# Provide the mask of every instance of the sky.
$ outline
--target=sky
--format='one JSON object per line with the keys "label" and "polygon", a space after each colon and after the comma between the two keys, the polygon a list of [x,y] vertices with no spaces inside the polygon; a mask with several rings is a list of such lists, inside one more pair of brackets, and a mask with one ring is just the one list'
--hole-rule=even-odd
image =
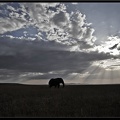
{"label": "sky", "polygon": [[33,84],[48,84],[48,81],[52,78],[59,77],[63,78],[66,84],[119,84],[120,82],[119,78],[120,78],[120,27],[120,17],[119,13],[120,9],[120,3],[115,2],[98,2],[100,3],[94,2],[40,2],[1,2],[0,5],[0,70],[0,83],[10,83]]}

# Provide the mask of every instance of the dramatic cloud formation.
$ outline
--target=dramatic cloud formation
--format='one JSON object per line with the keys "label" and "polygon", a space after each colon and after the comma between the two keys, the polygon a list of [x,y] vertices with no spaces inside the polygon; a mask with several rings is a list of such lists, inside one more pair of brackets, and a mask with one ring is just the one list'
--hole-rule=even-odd
{"label": "dramatic cloud formation", "polygon": [[78,48],[74,50],[81,50],[80,45],[80,44],[84,42],[85,45],[87,45],[87,47],[93,45],[96,38],[94,35],[93,37],[94,29],[90,27],[90,23],[87,23],[86,20],[86,16],[79,11],[69,13],[65,10],[67,9],[65,5],[61,3],[50,3],[52,4],[46,3],[21,3],[19,4],[17,9],[14,8],[15,5],[11,3],[12,4],[6,5],[3,4],[3,6],[9,11],[7,16],[4,18],[0,18],[1,20],[1,25],[0,23],[1,28],[0,33],[4,33],[9,31],[13,31],[17,30],[26,26],[31,26],[29,25],[35,26],[38,32],[40,33],[36,35],[36,36],[41,39],[44,39],[41,35],[43,33],[45,34],[46,38],[44,38],[47,40],[54,41],[58,43],[63,44],[70,46],[75,46]]}
{"label": "dramatic cloud formation", "polygon": [[[27,2],[21,3],[17,2],[9,2],[7,3],[1,3],[0,6],[0,67],[0,82],[23,82],[29,80],[36,80],[43,79],[41,80],[48,79],[54,77],[62,77],[69,80],[78,79],[78,80],[84,77],[89,76],[85,79],[88,79],[90,74],[96,74],[104,69],[104,65],[100,67],[101,62],[95,62],[97,61],[106,60],[111,58],[116,55],[119,59],[120,42],[119,36],[108,36],[107,40],[98,42],[99,40],[95,34],[96,31],[93,26],[94,26],[92,22],[86,18],[88,18],[86,14],[80,10],[76,9],[70,11],[68,6],[78,6],[79,3],[47,3],[40,2],[32,3]],[[95,64],[99,66],[95,72],[96,67]],[[99,43],[101,44],[95,44]],[[109,65],[112,66],[112,64]],[[92,72],[89,71],[92,70]]]}
{"label": "dramatic cloud formation", "polygon": [[104,53],[112,55],[117,57],[118,58],[119,58],[120,52],[120,37],[118,36],[108,36],[106,41],[102,42],[101,45],[97,46],[96,45],[96,49],[100,52],[104,52]]}

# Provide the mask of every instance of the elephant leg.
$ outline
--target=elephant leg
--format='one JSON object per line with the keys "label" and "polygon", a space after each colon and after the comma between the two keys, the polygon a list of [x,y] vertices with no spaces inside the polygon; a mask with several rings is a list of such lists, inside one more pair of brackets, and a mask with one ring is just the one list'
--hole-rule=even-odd
{"label": "elephant leg", "polygon": [[58,84],[58,89],[60,86],[60,84]]}
{"label": "elephant leg", "polygon": [[52,86],[53,85],[49,85],[50,89]]}

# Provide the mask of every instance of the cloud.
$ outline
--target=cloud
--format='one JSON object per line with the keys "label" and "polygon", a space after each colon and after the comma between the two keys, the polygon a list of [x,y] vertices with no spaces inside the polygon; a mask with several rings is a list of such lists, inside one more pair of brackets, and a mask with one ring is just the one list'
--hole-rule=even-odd
{"label": "cloud", "polygon": [[6,4],[7,3],[1,2],[0,4],[1,6]]}
{"label": "cloud", "polygon": [[72,2],[71,4],[75,5],[79,4],[77,2]]}
{"label": "cloud", "polygon": [[66,26],[67,22],[69,19],[69,15],[65,12],[59,12],[59,13],[54,15],[52,19],[51,19],[54,24],[59,27],[62,28],[65,26]]}
{"label": "cloud", "polygon": [[25,17],[26,13],[25,13],[21,11],[21,13],[16,10],[15,8],[10,5],[5,5],[7,6],[3,6],[7,9],[6,11],[8,12],[3,11],[5,10],[3,9],[0,10],[4,13],[0,18],[0,26],[1,30],[0,28],[0,34],[2,34],[9,31],[14,31],[24,27],[24,25],[26,25],[28,23]]}
{"label": "cloud", "polygon": [[[94,35],[93,37],[94,29],[89,27],[90,24],[88,24],[85,22],[86,18],[85,20],[85,15],[83,15],[79,12],[73,13],[72,12],[70,16],[70,14],[61,12],[61,13],[58,14],[53,17],[53,22],[56,26],[57,24],[56,30],[51,31],[49,34],[48,40],[49,38],[53,40],[53,39],[62,43],[62,44],[73,45],[77,45],[81,42],[86,42],[86,44],[93,45],[96,39],[96,38]],[[59,33],[61,32],[61,34],[59,37]],[[63,21],[63,25],[62,23],[61,21]],[[52,35],[52,39],[51,37]],[[73,40],[70,40],[71,39]]]}
{"label": "cloud", "polygon": [[[43,73],[46,72],[61,70],[68,70],[72,69],[74,71],[81,68],[82,67],[78,67],[84,62],[88,62],[101,59],[106,59],[110,57],[102,53],[94,52],[84,53],[86,52],[69,52],[66,47],[66,51],[64,45],[53,43],[45,41],[26,41],[14,38],[5,38],[0,40],[0,52],[1,60],[3,59],[3,61],[1,61],[1,67],[2,66],[6,68],[10,66],[11,69],[17,69],[34,71],[38,71]],[[12,62],[10,65],[10,61]],[[10,59],[7,59],[8,58]]]}
{"label": "cloud", "polygon": [[[71,45],[76,46],[74,45],[81,43],[78,41],[84,41],[87,43],[85,44],[93,45],[96,38],[93,34],[94,33],[94,29],[90,27],[91,23],[87,23],[86,20],[86,16],[79,11],[74,12],[70,13],[67,12],[65,4],[58,3],[56,4],[49,5],[49,3],[36,3],[30,4],[32,3],[28,3],[20,5],[24,6],[24,9],[28,8],[27,12],[31,19],[32,23],[33,24],[37,27],[39,31],[45,32],[47,40],[54,41],[59,43],[64,44],[71,46]],[[71,38],[74,41],[72,42],[71,43]]]}
{"label": "cloud", "polygon": [[[38,33],[40,34],[35,36],[41,40],[52,41],[53,41],[59,44],[62,44],[68,46],[70,49],[70,51],[76,50],[80,51],[84,49],[88,49],[92,47],[93,46],[96,39],[96,38],[93,34],[95,30],[91,27],[91,23],[87,23],[86,20],[86,15],[83,14],[79,11],[72,11],[71,13],[67,12],[67,8],[65,4],[61,3],[31,3],[18,3],[16,8],[15,5],[9,4],[6,5],[6,8],[8,11],[6,15],[8,15],[0,18],[0,25],[1,29],[0,32],[1,34],[18,30],[24,28],[26,28],[30,26],[34,26],[36,28],[37,32],[36,34]],[[73,49],[73,48],[77,48],[78,49]],[[4,11],[3,9],[0,10]]]}
{"label": "cloud", "polygon": [[98,52],[94,47],[94,43],[96,39],[94,35],[95,30],[91,27],[91,23],[86,23],[86,16],[79,11],[67,12],[67,8],[65,4],[59,3],[52,4],[46,3],[19,3],[19,7],[15,8],[14,5],[8,5],[7,10],[9,11],[5,17],[0,17],[0,28],[1,26],[0,34],[1,32],[0,41],[0,69],[4,69],[16,71],[20,72],[19,74],[15,73],[18,76],[10,76],[10,74],[8,78],[10,81],[13,77],[20,80],[31,79],[45,79],[50,78],[54,76],[60,76],[65,77],[70,75],[74,75],[82,72],[90,66],[92,61],[107,59],[110,57],[103,53]]}
{"label": "cloud", "polygon": [[[3,72],[5,73],[4,76],[0,77],[1,80],[3,77],[6,82],[19,82],[29,80],[44,79],[48,79],[54,77],[60,77],[67,78],[71,74],[75,77],[74,73],[78,73],[79,74],[83,72],[85,70],[91,65],[93,61],[102,60],[110,58],[110,56],[106,56],[106,54],[95,52],[89,52],[89,53],[81,51],[78,52],[74,51],[69,51],[69,46],[67,49],[67,46],[61,44],[54,41],[48,41],[32,40],[34,41],[21,39],[14,37],[0,37],[0,69],[8,70],[8,72]],[[3,73],[0,73],[1,76]]]}
{"label": "cloud", "polygon": [[[100,45],[96,45],[94,44],[97,38],[94,35],[95,29],[91,27],[92,23],[87,23],[87,16],[80,11],[76,11],[68,12],[66,4],[60,3],[31,3],[25,2],[27,3],[19,3],[16,5],[14,5],[7,3],[5,9],[0,8],[1,12],[0,23],[0,56],[0,79],[5,81],[7,79],[6,83],[9,81],[14,82],[18,80],[20,81],[24,80],[47,79],[54,77],[59,77],[68,78],[72,77],[74,78],[82,75],[83,71],[84,72],[83,76],[90,74],[86,71],[92,64],[95,61],[105,60],[110,58],[117,54],[119,57],[119,51],[120,47],[119,40],[120,40],[119,36],[108,36],[108,39]],[[118,43],[117,47],[113,50],[109,50],[110,47]],[[94,72],[97,73],[104,68],[99,68]],[[108,67],[115,68],[116,65],[112,65]],[[91,79],[95,74],[91,73],[92,74]],[[95,69],[95,65],[92,69],[93,70]],[[6,9],[7,12],[3,11]],[[4,70],[4,73],[1,71]]]}
{"label": "cloud", "polygon": [[116,56],[118,59],[120,54],[119,48],[120,44],[120,37],[118,36],[107,36],[107,40],[102,42],[101,45],[94,46],[96,47],[94,48],[98,50],[98,52],[107,54],[112,56]]}

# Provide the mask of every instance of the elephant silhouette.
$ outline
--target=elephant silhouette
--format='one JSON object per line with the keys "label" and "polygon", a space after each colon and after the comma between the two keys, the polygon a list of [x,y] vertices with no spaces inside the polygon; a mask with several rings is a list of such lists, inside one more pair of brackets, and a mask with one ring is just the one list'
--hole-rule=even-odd
{"label": "elephant silhouette", "polygon": [[55,86],[55,88],[58,87],[59,89],[61,83],[64,88],[65,84],[62,78],[53,78],[49,80],[49,87],[52,88],[50,87]]}

